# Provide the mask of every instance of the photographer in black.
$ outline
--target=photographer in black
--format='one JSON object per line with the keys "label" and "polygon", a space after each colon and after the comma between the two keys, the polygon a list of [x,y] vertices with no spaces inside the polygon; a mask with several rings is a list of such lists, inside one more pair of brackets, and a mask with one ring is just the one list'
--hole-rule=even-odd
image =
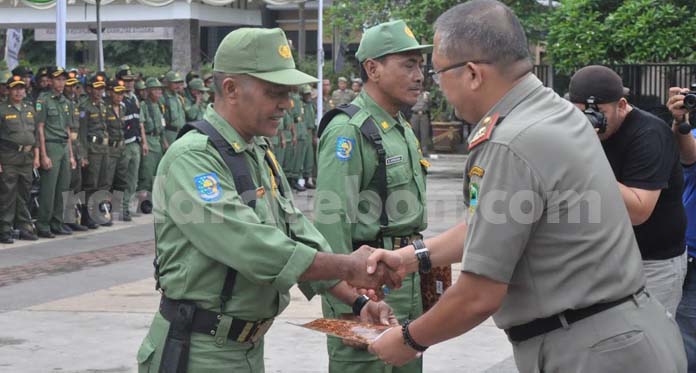
{"label": "photographer in black", "polygon": [[624,96],[624,89],[621,77],[608,67],[594,65],[585,67],[577,71],[571,79],[569,91],[571,101],[584,112],[597,131],[606,155],[616,178],[631,220],[643,261],[645,275],[647,279],[646,287],[650,295],[659,300],[673,316],[682,297],[682,287],[686,271],[686,256],[684,238],[686,218],[682,201],[683,179],[682,168],[679,161],[679,153],[671,130],[665,122],[652,114],[629,105]]}
{"label": "photographer in black", "polygon": [[696,94],[694,84],[691,89],[676,87],[670,88],[670,96],[667,105],[673,117],[672,128],[678,147],[684,175],[684,191],[682,197],[683,204],[687,215],[686,241],[688,257],[687,273],[683,288],[683,297],[677,309],[676,318],[683,338],[687,356],[689,373],[696,372],[696,236],[696,129],[692,129],[696,124]]}

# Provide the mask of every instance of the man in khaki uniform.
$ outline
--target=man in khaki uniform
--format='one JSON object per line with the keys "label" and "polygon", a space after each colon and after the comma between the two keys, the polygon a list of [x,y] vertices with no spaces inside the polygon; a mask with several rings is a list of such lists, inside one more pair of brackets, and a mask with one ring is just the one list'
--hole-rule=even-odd
{"label": "man in khaki uniform", "polygon": [[63,95],[67,74],[61,67],[52,67],[48,72],[52,82],[51,91],[42,93],[38,98],[36,102],[38,145],[40,149],[40,184],[38,217],[36,223],[38,237],[54,238],[55,234],[62,235],[68,235],[72,232],[69,227],[64,225],[63,214],[63,193],[68,191],[70,182],[70,170],[75,168],[76,164],[72,153],[71,126],[73,114],[70,110],[71,105],[68,99]]}
{"label": "man in khaki uniform", "polygon": [[68,203],[64,210],[64,220],[67,226],[73,231],[88,231],[87,227],[80,224],[81,220],[81,214],[80,209],[85,195],[80,195],[82,191],[82,169],[86,164],[86,160],[79,137],[80,116],[79,103],[81,97],[77,94],[76,89],[79,83],[76,73],[72,71],[68,73],[68,78],[65,83],[64,94],[68,99],[70,103],[70,111],[72,114],[72,120],[70,125],[71,131],[70,135],[73,154],[77,166],[71,170],[69,190],[69,196],[66,200]]}
{"label": "man in khaki uniform", "polygon": [[152,209],[150,194],[153,188],[154,178],[158,165],[163,154],[163,150],[161,138],[165,125],[163,114],[163,105],[160,104],[163,86],[156,78],[151,77],[146,80],[147,99],[141,103],[141,109],[140,118],[146,137],[145,143],[148,148],[148,152],[142,156],[140,165],[137,190],[140,194],[140,210],[144,213],[150,213]]}
{"label": "man in khaki uniform", "polygon": [[[107,82],[107,99],[105,103],[106,109],[106,124],[109,142],[108,140],[109,149],[106,166],[103,190],[123,192],[126,188],[125,182],[128,177],[128,162],[125,156],[126,147],[124,134],[126,109],[123,99],[127,89],[123,80],[114,80]],[[107,199],[110,212],[113,208],[113,193]],[[110,213],[108,214],[109,220],[104,224],[111,225],[112,221],[112,217]],[[120,209],[123,206],[116,206]],[[119,213],[124,213],[119,209]]]}
{"label": "man in khaki uniform", "polygon": [[355,92],[348,88],[348,79],[344,77],[338,77],[338,89],[333,92],[331,96],[331,100],[334,106],[344,105],[350,103],[356,96]]}
{"label": "man in khaki uniform", "polygon": [[411,109],[411,114],[410,123],[419,141],[422,152],[426,157],[431,145],[431,132],[430,109],[430,92],[423,90],[419,96],[417,102]]}
{"label": "man in khaki uniform", "polygon": [[19,239],[34,240],[38,239],[33,231],[33,226],[27,205],[30,195],[32,179],[32,168],[39,168],[39,151],[37,147],[34,134],[35,130],[35,109],[23,102],[25,85],[20,76],[11,76],[4,82],[9,89],[10,96],[7,102],[0,104],[0,243],[7,244],[13,243],[12,232],[13,227],[20,230]]}
{"label": "man in khaki uniform", "polygon": [[[308,299],[317,293],[330,292],[346,303],[354,305],[353,310],[364,321],[387,324],[391,315],[385,303],[368,301],[339,278],[359,287],[374,288],[390,281],[384,266],[377,276],[368,277],[365,271],[366,247],[350,256],[332,254],[328,243],[295,206],[290,188],[264,137],[274,136],[284,110],[290,109],[289,86],[313,82],[314,78],[296,70],[289,45],[281,29],[240,28],[232,32],[221,42],[214,61],[216,98],[204,115],[205,123],[191,128],[171,146],[163,158],[157,172],[158,179],[153,193],[156,218],[156,275],[164,297],[137,355],[140,372],[216,372],[255,373],[264,371],[264,336],[276,316],[286,308],[290,301],[289,290],[296,282]],[[192,205],[202,218],[188,216],[179,206]]]}
{"label": "man in khaki uniform", "polygon": [[185,100],[183,96],[184,79],[179,72],[170,71],[166,75],[165,79],[167,83],[161,99],[160,103],[164,105],[164,117],[166,124],[162,139],[163,143],[164,151],[175,141],[178,132],[186,122],[185,106]]}
{"label": "man in khaki uniform", "polygon": [[464,186],[467,215],[465,222],[425,242],[417,254],[412,246],[395,252],[380,251],[376,256],[401,254],[406,270],[413,271],[425,263],[435,265],[462,260],[462,271],[456,283],[448,289],[432,309],[411,323],[388,330],[369,348],[389,364],[400,365],[426,351],[427,347],[465,333],[492,315],[497,326],[508,333],[519,372],[687,372],[684,348],[676,323],[669,317],[664,307],[646,293],[641,260],[631,224],[610,166],[594,130],[582,112],[547,88],[533,74],[525,33],[511,9],[495,0],[474,0],[451,8],[436,21],[433,60],[433,78],[463,120],[477,125],[468,139],[470,154],[465,164]]}

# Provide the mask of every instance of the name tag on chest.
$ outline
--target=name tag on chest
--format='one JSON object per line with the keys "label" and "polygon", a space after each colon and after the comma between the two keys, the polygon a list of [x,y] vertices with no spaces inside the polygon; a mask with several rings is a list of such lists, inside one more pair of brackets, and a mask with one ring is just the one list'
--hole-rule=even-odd
{"label": "name tag on chest", "polygon": [[399,155],[398,156],[394,156],[386,159],[386,165],[390,165],[399,163],[403,160],[403,156]]}

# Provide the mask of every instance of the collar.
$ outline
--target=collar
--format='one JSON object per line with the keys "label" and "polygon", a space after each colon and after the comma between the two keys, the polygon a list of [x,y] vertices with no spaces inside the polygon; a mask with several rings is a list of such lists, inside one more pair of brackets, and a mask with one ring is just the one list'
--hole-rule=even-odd
{"label": "collar", "polygon": [[259,144],[259,140],[263,143],[263,138],[254,137],[251,143],[247,143],[239,133],[222,117],[215,111],[212,104],[209,104],[204,115],[204,119],[211,123],[216,130],[218,130],[225,140],[232,145],[232,148],[237,154],[243,151],[252,149],[254,144]]}
{"label": "collar", "polygon": [[397,115],[397,119],[391,116],[368,95],[364,89],[357,97],[355,101],[358,105],[368,112],[375,122],[380,130],[384,133],[386,133],[397,125],[404,127],[405,120],[400,112]]}

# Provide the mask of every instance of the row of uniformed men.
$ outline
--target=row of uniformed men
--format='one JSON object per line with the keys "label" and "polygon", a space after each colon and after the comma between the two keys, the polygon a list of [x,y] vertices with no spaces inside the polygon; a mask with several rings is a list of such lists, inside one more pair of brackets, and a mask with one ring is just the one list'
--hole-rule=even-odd
{"label": "row of uniformed men", "polygon": [[[33,240],[71,234],[75,230],[82,231],[112,224],[111,209],[119,208],[121,220],[131,221],[131,201],[138,190],[142,211],[148,214],[151,209],[148,193],[152,190],[153,179],[160,157],[176,137],[176,133],[187,120],[200,120],[208,100],[208,89],[202,79],[191,78],[187,92],[183,92],[183,79],[179,73],[170,72],[166,75],[167,87],[163,94],[163,86],[156,77],[137,82],[128,65],[122,65],[113,79],[107,82],[107,74],[100,72],[91,77],[86,84],[86,94],[79,95],[80,84],[75,74],[53,66],[46,73],[49,79],[34,100],[27,90],[31,85],[31,71],[22,69],[0,72],[0,226],[0,243],[12,243],[14,238]],[[32,221],[30,208],[33,169],[40,170],[35,227]],[[141,88],[141,98],[134,93]]]}

